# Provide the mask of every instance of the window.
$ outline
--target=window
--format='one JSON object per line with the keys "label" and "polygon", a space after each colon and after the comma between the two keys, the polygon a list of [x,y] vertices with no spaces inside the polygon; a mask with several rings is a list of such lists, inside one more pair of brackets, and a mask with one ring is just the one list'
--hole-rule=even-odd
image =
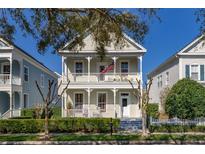
{"label": "window", "polygon": [[169,83],[169,72],[166,72],[166,85],[170,84]]}
{"label": "window", "polygon": [[98,107],[101,111],[105,112],[106,110],[106,93],[98,93]]}
{"label": "window", "polygon": [[26,108],[28,107],[29,98],[28,94],[24,94],[24,95],[23,99],[24,97],[23,102],[23,107]]}
{"label": "window", "polygon": [[83,109],[83,94],[81,93],[76,93],[75,96],[75,109],[81,109],[79,110]]}
{"label": "window", "polygon": [[191,79],[196,80],[200,79],[199,78],[199,69],[198,65],[191,65]]}
{"label": "window", "polygon": [[10,64],[4,63],[2,65],[2,73],[5,74],[10,74]]}
{"label": "window", "polygon": [[157,78],[158,82],[158,87],[162,87],[162,75],[158,76],[158,80]]}
{"label": "window", "polygon": [[75,65],[75,73],[77,73],[82,74],[83,72],[83,63],[81,62],[76,62]]}
{"label": "window", "polygon": [[128,62],[121,62],[121,73],[128,73],[128,68],[129,70],[128,63]]}
{"label": "window", "polygon": [[40,79],[41,88],[42,87],[44,87],[44,74],[41,74]]}
{"label": "window", "polygon": [[26,66],[24,66],[24,81],[28,81],[29,79],[29,68]]}

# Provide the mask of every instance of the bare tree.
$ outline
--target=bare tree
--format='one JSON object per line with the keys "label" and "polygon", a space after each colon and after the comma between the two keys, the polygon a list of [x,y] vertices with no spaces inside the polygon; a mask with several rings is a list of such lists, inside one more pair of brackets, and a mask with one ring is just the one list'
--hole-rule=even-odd
{"label": "bare tree", "polygon": [[134,91],[133,93],[136,98],[137,98],[139,106],[140,111],[141,109],[142,121],[142,135],[144,135],[144,136],[148,134],[147,121],[147,109],[149,102],[150,98],[149,97],[150,88],[152,84],[152,79],[149,80],[145,85],[145,89],[143,89],[142,85],[142,81],[137,79],[136,78],[137,83],[135,84],[137,84],[137,88],[135,88],[133,83],[129,80],[128,80]]}
{"label": "bare tree", "polygon": [[48,122],[49,116],[52,111],[52,108],[56,105],[57,105],[66,89],[67,89],[70,82],[69,80],[67,84],[65,87],[62,91],[60,95],[58,95],[58,92],[62,84],[62,80],[58,86],[57,87],[57,83],[58,82],[54,83],[54,80],[48,80],[48,92],[46,96],[44,96],[42,91],[37,81],[35,81],[37,88],[42,98],[44,104],[43,108],[44,106],[45,122],[45,140],[49,139],[49,135]]}

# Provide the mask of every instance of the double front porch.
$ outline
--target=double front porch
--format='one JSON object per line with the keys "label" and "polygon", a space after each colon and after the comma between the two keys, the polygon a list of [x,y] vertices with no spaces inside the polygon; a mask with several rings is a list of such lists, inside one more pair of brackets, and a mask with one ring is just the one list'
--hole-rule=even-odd
{"label": "double front porch", "polygon": [[106,89],[68,89],[64,95],[63,97],[62,106],[62,116],[65,117],[97,117],[118,118],[133,118],[140,117],[140,112],[138,104],[138,100],[134,97],[132,89],[108,89],[104,88]]}

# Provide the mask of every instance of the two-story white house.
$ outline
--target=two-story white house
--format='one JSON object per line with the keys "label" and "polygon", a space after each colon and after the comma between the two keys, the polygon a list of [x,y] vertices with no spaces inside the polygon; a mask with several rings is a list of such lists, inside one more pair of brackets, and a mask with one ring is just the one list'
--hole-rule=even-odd
{"label": "two-story white house", "polygon": [[[85,46],[78,52],[74,51],[69,51],[66,47],[69,46],[69,42],[65,47],[59,51],[59,53],[62,57],[62,72],[63,86],[65,87],[69,80],[70,81],[70,85],[64,94],[62,104],[62,116],[65,117],[69,116],[82,117],[105,117],[120,118],[127,117],[125,118],[139,117],[141,116],[138,104],[139,100],[136,99],[133,94],[134,91],[128,81],[131,80],[134,84],[134,89],[138,86],[136,82],[136,78],[142,79],[142,58],[146,51],[146,49],[134,41],[126,35],[124,35],[125,39],[127,43],[127,46],[121,49],[117,49],[112,45],[106,48],[106,55],[103,61],[100,60],[98,55],[95,49],[95,44],[92,35],[88,35],[88,36],[84,38],[84,42]],[[72,113],[68,112],[68,104],[71,104],[72,110],[71,108]]]}
{"label": "two-story white house", "polygon": [[57,83],[58,78],[57,74],[52,71],[40,62],[23,50],[14,44],[10,42],[0,38],[0,118],[7,118],[21,115],[21,109],[33,107],[38,104],[42,104],[42,99],[36,86],[34,81],[38,81],[44,95],[46,95],[48,90],[48,80],[53,80]]}
{"label": "two-story white house", "polygon": [[201,35],[196,38],[179,51],[169,58],[148,74],[148,79],[153,79],[153,83],[150,90],[150,102],[153,103],[160,103],[160,96],[163,90],[167,87],[171,88],[178,80],[185,78],[190,78],[194,80],[195,80],[203,85],[205,85],[205,52],[204,39],[205,41],[204,35]]}

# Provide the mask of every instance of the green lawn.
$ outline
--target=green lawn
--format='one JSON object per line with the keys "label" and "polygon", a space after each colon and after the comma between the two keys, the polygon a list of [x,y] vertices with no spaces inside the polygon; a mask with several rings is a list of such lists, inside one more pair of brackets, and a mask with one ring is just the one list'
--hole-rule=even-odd
{"label": "green lawn", "polygon": [[36,135],[15,135],[11,134],[13,135],[0,135],[0,141],[37,141],[38,140],[38,136]]}
{"label": "green lawn", "polygon": [[[111,136],[107,134],[56,134],[52,136],[51,136],[50,140],[53,141],[205,141],[205,135],[175,135],[161,134],[151,135],[147,137],[142,137],[142,136],[138,134],[130,135],[120,135],[114,134],[116,135]],[[0,141],[39,141],[39,136],[37,135],[30,135],[32,134],[24,135],[16,135],[14,134],[10,135],[6,134],[8,135],[0,135]]]}

